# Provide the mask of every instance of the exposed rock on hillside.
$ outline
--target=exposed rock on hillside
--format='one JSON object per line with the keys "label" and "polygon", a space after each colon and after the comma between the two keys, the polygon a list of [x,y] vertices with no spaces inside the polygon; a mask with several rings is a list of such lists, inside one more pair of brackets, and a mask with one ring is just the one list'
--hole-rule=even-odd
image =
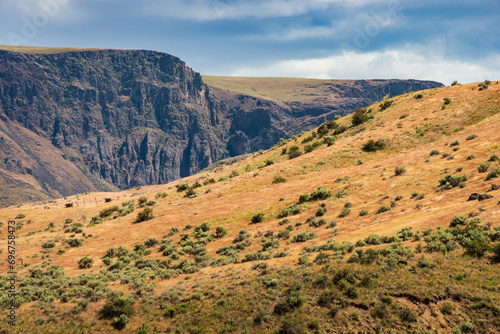
{"label": "exposed rock on hillside", "polygon": [[331,91],[340,96],[339,104],[319,103],[312,100],[307,103],[286,103],[207,86],[199,75],[174,56],[151,51],[104,50],[71,52],[48,54],[25,54],[0,50],[0,187],[4,195],[0,200],[2,206],[26,200],[36,200],[88,191],[105,190],[168,182],[194,173],[221,159],[271,147],[282,137],[287,137],[333,118],[335,114],[345,114],[357,106],[367,105],[388,94],[394,95],[407,91],[437,87],[439,83],[414,81],[357,81],[347,85],[332,83]]}

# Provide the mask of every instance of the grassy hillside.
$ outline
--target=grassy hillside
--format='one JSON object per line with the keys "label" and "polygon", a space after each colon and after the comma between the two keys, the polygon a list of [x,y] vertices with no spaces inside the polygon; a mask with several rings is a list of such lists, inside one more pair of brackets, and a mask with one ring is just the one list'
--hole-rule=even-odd
{"label": "grassy hillside", "polygon": [[[175,332],[180,333],[494,333],[500,332],[500,190],[495,186],[500,184],[500,86],[498,82],[458,85],[394,97],[290,139],[269,150],[240,159],[220,163],[196,175],[165,185],[138,188],[116,193],[88,193],[43,203],[30,203],[0,210],[2,229],[0,248],[7,255],[8,220],[16,220],[16,267],[18,271],[18,321],[14,332],[25,332],[37,326],[51,333],[122,332],[131,333]],[[0,279],[1,291],[10,288],[6,275]],[[467,201],[472,193],[484,194],[480,200]],[[0,328],[9,332],[13,330],[3,319]],[[0,264],[5,273],[9,265],[4,259]],[[4,304],[9,300],[5,291],[0,298]]]}
{"label": "grassy hillside", "polygon": [[0,50],[10,51],[14,52],[29,53],[48,54],[65,52],[78,51],[86,51],[99,50],[95,48],[81,48],[59,47],[44,47],[24,46],[20,46],[0,45]]}
{"label": "grassy hillside", "polygon": [[300,101],[304,101],[321,98],[329,98],[332,94],[330,87],[331,84],[354,84],[353,80],[326,80],[293,78],[279,78],[275,77],[271,78],[253,77],[233,77],[213,76],[203,75],[203,79],[208,85],[223,89],[236,91],[242,93],[276,100],[284,102]]}

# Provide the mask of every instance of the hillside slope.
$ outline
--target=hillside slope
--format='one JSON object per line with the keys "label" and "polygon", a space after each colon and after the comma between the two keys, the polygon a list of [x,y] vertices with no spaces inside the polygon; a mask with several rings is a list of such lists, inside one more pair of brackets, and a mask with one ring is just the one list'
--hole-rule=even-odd
{"label": "hillside slope", "polygon": [[[271,149],[236,161],[223,161],[195,175],[164,185],[141,187],[114,193],[87,193],[44,204],[34,203],[0,210],[3,227],[0,249],[7,249],[7,220],[16,220],[18,287],[18,332],[40,324],[46,331],[57,333],[78,330],[113,333],[119,328],[128,333],[144,332],[212,333],[227,332],[262,333],[395,332],[500,333],[500,204],[500,132],[500,86],[498,81],[480,86],[473,84],[439,88],[395,97],[281,143]],[[9,289],[6,277],[0,279],[2,290]],[[472,193],[482,194],[479,199],[469,200]],[[68,201],[75,205],[71,208],[63,208]],[[5,319],[0,328],[9,329]],[[7,302],[5,291],[0,300]]]}
{"label": "hillside slope", "polygon": [[[200,76],[179,59],[167,54],[150,51],[20,47],[0,47],[0,132],[2,149],[0,153],[0,206],[70,195],[81,192],[123,189],[141,185],[160,184],[193,174],[221,159],[269,148],[282,138],[286,138],[317,125],[339,113],[346,113],[350,107],[372,103],[389,93],[433,87],[440,84],[430,82],[415,82],[411,81],[367,83],[358,87],[353,93],[345,92],[343,100],[353,100],[345,109],[338,110],[331,106],[313,111],[295,109],[281,102],[233,91],[229,92],[205,85]],[[359,99],[359,94],[365,94],[367,98]],[[392,87],[388,90],[377,86]]]}

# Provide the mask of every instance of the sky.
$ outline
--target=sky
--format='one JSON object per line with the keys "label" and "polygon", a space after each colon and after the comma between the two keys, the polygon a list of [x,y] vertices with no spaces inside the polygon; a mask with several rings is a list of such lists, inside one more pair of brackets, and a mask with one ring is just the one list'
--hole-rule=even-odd
{"label": "sky", "polygon": [[177,56],[199,73],[212,75],[319,78],[324,79],[415,79],[439,81],[447,85],[456,80],[461,83],[500,79],[500,0],[227,0],[0,0],[0,44],[15,45],[157,50]]}

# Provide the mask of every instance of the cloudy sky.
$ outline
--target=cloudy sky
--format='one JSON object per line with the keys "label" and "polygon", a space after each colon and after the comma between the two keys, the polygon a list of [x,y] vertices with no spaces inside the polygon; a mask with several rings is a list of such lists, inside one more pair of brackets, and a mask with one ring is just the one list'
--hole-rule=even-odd
{"label": "cloudy sky", "polygon": [[500,0],[235,0],[0,0],[0,44],[84,47],[157,50],[178,56],[190,66],[203,74],[250,76],[275,76],[342,79],[407,78],[435,80],[449,85],[453,79],[463,83],[500,79]]}

